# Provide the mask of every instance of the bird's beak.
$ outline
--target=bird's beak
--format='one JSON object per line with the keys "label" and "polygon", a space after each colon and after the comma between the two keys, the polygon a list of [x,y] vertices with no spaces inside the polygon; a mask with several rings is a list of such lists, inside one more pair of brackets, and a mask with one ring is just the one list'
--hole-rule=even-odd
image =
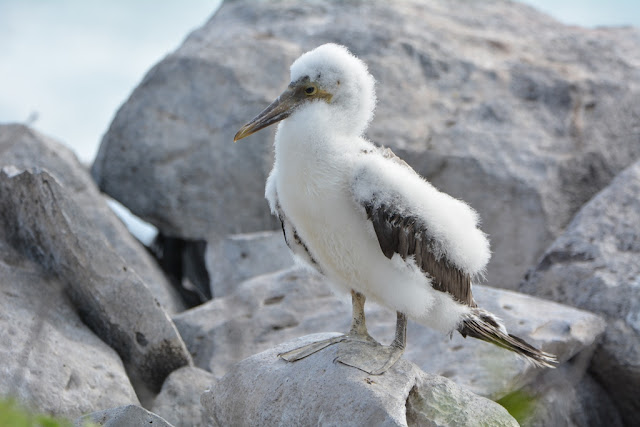
{"label": "bird's beak", "polygon": [[286,89],[281,95],[256,117],[248,123],[241,127],[234,137],[234,142],[246,137],[262,129],[280,121],[288,117],[298,103],[295,89],[294,91],[291,87]]}

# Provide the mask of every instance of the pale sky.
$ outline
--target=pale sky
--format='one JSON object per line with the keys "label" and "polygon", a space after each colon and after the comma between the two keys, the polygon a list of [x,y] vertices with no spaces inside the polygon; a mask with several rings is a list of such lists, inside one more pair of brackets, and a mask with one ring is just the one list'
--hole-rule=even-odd
{"label": "pale sky", "polygon": [[124,102],[148,70],[168,53],[178,47],[191,31],[205,23],[219,5],[220,0],[80,0],[0,0],[0,122],[31,122],[36,129],[59,140],[73,149],[83,162],[89,162],[94,158],[101,139],[119,106]]}
{"label": "pale sky", "polygon": [[640,1],[636,0],[525,0],[520,0],[520,2],[528,4],[552,16],[563,23],[588,27],[603,26],[626,26],[631,25],[640,28]]}
{"label": "pale sky", "polygon": [[[71,147],[83,162],[90,163],[94,157],[101,139],[119,106],[124,102],[149,69],[171,51],[180,45],[189,32],[203,24],[218,7],[220,0],[101,0],[0,0],[0,123],[15,122],[30,123],[37,129]],[[586,26],[609,25],[634,25],[640,27],[640,0],[521,0],[537,7],[566,23]]]}

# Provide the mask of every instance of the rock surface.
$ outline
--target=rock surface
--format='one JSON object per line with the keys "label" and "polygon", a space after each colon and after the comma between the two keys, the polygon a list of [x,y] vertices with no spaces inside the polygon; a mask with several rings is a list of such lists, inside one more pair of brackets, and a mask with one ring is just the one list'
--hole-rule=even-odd
{"label": "rock surface", "polygon": [[122,362],[114,350],[105,344],[82,323],[65,293],[63,284],[35,263],[27,259],[6,243],[4,229],[0,228],[0,398],[11,397],[16,398],[24,405],[37,411],[73,419],[83,414],[97,409],[139,403],[133,388],[128,379]]}
{"label": "rock surface", "polygon": [[[283,342],[306,334],[331,331],[347,332],[351,321],[351,305],[349,299],[336,298],[321,277],[297,269],[278,272],[258,277],[241,284],[232,294],[174,316],[174,321],[194,359],[196,365],[219,376],[224,375],[235,362]],[[534,381],[541,372],[507,351],[477,340],[463,338],[456,333],[452,338],[411,322],[408,328],[407,348],[405,358],[415,363],[425,371],[444,376],[480,395],[495,399]],[[599,317],[583,311],[508,291],[474,285],[474,294],[478,304],[502,318],[511,332],[557,355],[560,361],[567,361],[583,351],[589,356],[595,341],[604,330],[604,322]],[[373,337],[387,344],[393,339],[395,328],[395,314],[373,304],[367,304],[367,325]]]}
{"label": "rock surface", "polygon": [[174,427],[158,415],[154,414],[139,406],[133,405],[129,405],[92,413],[77,419],[74,425],[76,427],[84,427],[86,422],[91,422],[104,427],[137,427],[153,425],[153,427]]}
{"label": "rock surface", "polygon": [[176,426],[193,427],[201,427],[211,426],[213,421],[205,412],[200,402],[200,397],[203,392],[214,384],[215,378],[210,372],[194,367],[183,367],[173,372],[164,383],[161,391],[153,403],[152,411],[162,417],[170,423]]}
{"label": "rock surface", "polygon": [[542,393],[533,391],[523,396],[533,396],[533,406],[531,414],[520,420],[522,427],[572,426],[579,427],[589,426],[594,427],[606,426],[611,427],[622,427],[623,425],[619,412],[612,400],[604,389],[595,381],[591,375],[585,375],[578,381],[561,372],[554,372],[555,378],[543,382],[547,389]]}
{"label": "rock surface", "polygon": [[442,190],[467,201],[480,212],[484,229],[491,237],[494,254],[487,273],[492,285],[512,289],[585,201],[640,155],[637,138],[640,109],[640,33],[635,29],[585,29],[561,24],[515,1],[470,2],[462,8],[448,0],[408,0],[392,2],[323,1],[301,4],[295,1],[261,2],[227,1],[205,26],[191,34],[184,44],[152,69],[117,114],[103,141],[91,172],[101,188],[167,234],[195,238],[280,227],[270,216],[263,197],[265,178],[271,166],[273,129],[262,131],[237,144],[231,144],[235,131],[270,103],[289,84],[288,67],[303,52],[329,41],[342,43],[367,62],[378,83],[378,108],[369,133],[373,141],[390,147]]}
{"label": "rock surface", "polygon": [[0,218],[6,240],[21,253],[41,265],[46,272],[60,278],[75,308],[84,322],[120,355],[134,384],[158,392],[167,375],[177,368],[191,363],[191,359],[180,336],[166,313],[141,279],[113,249],[57,180],[45,171],[23,171],[9,165],[0,169]]}
{"label": "rock surface", "polygon": [[282,232],[278,231],[265,231],[261,232],[231,235],[210,244],[207,253],[207,267],[211,274],[211,285],[213,294],[218,298],[232,293],[236,286],[246,280],[256,276],[277,271],[292,266],[294,262],[289,250],[286,245]]}
{"label": "rock surface", "polygon": [[404,426],[409,425],[504,426],[518,426],[516,422],[503,407],[487,399],[475,395],[445,378],[424,373],[415,365],[403,359],[382,376],[372,376],[362,371],[334,362],[338,344],[295,363],[290,363],[278,358],[277,354],[317,340],[328,338],[332,334],[316,334],[288,342],[244,360],[235,366],[202,397],[203,405],[219,426],[234,425],[349,425]]}
{"label": "rock surface", "polygon": [[70,150],[61,144],[23,125],[12,124],[10,125],[0,125],[0,167],[11,164],[19,169],[37,168],[48,171],[66,189],[69,196],[81,209],[86,216],[106,238],[108,242],[147,285],[158,300],[169,313],[181,312],[185,306],[146,250],[129,232],[108,206],[104,197],[99,191],[87,170]]}
{"label": "rock surface", "polygon": [[522,291],[544,297],[599,313],[609,321],[601,344],[596,352],[590,369],[599,382],[605,386],[618,406],[627,424],[632,425],[640,421],[640,402],[637,398],[637,391],[640,387],[640,299],[638,292],[640,285],[640,188],[640,162],[636,162],[621,174],[604,190],[583,207],[565,231],[547,250],[536,267],[531,270],[520,287]]}

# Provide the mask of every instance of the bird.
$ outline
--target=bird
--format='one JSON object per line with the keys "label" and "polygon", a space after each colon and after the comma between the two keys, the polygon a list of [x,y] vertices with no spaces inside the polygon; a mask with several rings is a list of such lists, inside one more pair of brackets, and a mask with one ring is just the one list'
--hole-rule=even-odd
{"label": "bird", "polygon": [[[554,367],[557,362],[555,356],[540,350],[508,332],[502,321],[497,316],[477,306],[472,293],[472,282],[482,278],[491,254],[487,235],[480,230],[478,213],[466,203],[438,190],[389,149],[368,140],[364,134],[372,119],[376,104],[375,81],[366,64],[342,45],[327,43],[303,54],[290,66],[290,83],[281,95],[253,119],[239,129],[234,138],[235,142],[276,123],[273,167],[266,181],[265,192],[272,214],[280,220],[285,240],[296,260],[326,277],[337,290],[352,294],[352,324],[348,333],[306,345],[278,355],[287,362],[294,362],[340,342],[337,361],[375,375],[382,375],[400,359],[406,346],[407,318],[450,335],[457,330],[461,335],[480,339],[512,351],[539,367]],[[396,334],[390,346],[380,345],[367,331],[364,307],[368,298],[396,312]]]}

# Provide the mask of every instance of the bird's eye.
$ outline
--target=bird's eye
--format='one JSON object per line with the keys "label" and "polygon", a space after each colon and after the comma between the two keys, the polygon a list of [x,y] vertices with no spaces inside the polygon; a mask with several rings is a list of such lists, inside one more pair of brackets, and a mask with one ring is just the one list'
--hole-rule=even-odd
{"label": "bird's eye", "polygon": [[314,86],[307,86],[309,87],[305,88],[305,93],[310,96],[316,94],[317,90],[318,89]]}

